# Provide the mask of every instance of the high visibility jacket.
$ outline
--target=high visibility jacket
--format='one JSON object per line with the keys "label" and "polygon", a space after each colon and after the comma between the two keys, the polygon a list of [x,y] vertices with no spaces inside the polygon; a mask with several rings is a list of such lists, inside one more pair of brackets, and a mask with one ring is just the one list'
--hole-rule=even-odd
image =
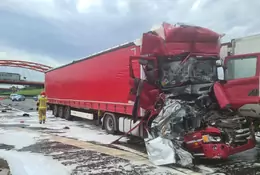
{"label": "high visibility jacket", "polygon": [[39,105],[38,108],[41,109],[46,109],[47,107],[47,97],[41,96],[38,100]]}

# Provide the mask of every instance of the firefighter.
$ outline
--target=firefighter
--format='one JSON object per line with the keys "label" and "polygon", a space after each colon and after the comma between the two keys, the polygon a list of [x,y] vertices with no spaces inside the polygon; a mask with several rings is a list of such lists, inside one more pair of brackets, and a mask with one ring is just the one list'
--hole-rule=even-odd
{"label": "firefighter", "polygon": [[40,124],[45,123],[46,118],[47,104],[47,98],[45,92],[41,92],[41,95],[38,100],[37,104],[39,116],[39,122]]}

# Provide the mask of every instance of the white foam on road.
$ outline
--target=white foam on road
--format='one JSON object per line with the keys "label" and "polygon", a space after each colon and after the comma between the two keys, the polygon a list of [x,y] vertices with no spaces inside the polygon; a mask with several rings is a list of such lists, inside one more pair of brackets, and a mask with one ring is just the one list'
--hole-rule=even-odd
{"label": "white foam on road", "polygon": [[20,149],[27,146],[31,145],[37,142],[40,138],[40,134],[32,132],[19,131],[11,130],[5,130],[1,129],[0,132],[0,143],[2,144],[11,145],[15,147],[16,149]]}
{"label": "white foam on road", "polygon": [[0,157],[4,159],[8,162],[11,172],[12,175],[47,175],[45,174],[52,175],[68,175],[72,172],[69,168],[64,166],[60,163],[54,160],[50,157],[44,156],[40,154],[31,153],[25,152],[10,151],[0,150]]}
{"label": "white foam on road", "polygon": [[[13,125],[17,124],[17,126],[22,123],[31,127],[47,128],[51,130],[55,130],[65,132],[63,133],[51,133],[56,135],[74,138],[79,140],[88,141],[93,141],[105,144],[108,144],[120,137],[119,136],[109,135],[107,134],[99,128],[88,123],[83,121],[79,122],[75,121],[71,122],[60,118],[53,117],[50,112],[48,112],[46,124],[38,124],[38,116],[37,112],[30,112],[30,117],[21,117],[22,113],[13,112],[12,117],[4,117],[4,113],[2,116],[2,120],[0,120],[0,125]],[[37,154],[25,152],[10,151],[0,150],[0,156],[8,161],[13,175],[35,175],[33,174],[41,175],[46,174],[50,175],[55,174],[61,174],[63,175],[70,174],[72,167],[66,167],[49,157],[44,156],[40,154]],[[0,130],[0,143],[2,143],[10,145],[14,145],[17,150],[23,147],[28,146],[33,144],[42,138],[42,134],[33,130],[29,131],[17,131],[6,128],[9,130],[4,129]],[[150,173],[157,174],[167,174],[167,172],[173,172],[177,174],[192,174],[187,170],[182,173],[178,170],[175,170],[162,167],[158,167]],[[71,129],[62,129],[67,126]],[[44,132],[47,130],[41,130]]]}
{"label": "white foam on road", "polygon": [[[0,121],[0,125],[4,125],[8,126],[13,125],[11,126],[18,125],[16,126],[24,125],[29,128],[42,128],[51,130],[55,130],[60,132],[62,133],[53,133],[53,135],[62,136],[70,138],[74,138],[83,141],[90,141],[99,143],[104,144],[109,144],[118,139],[121,136],[108,134],[106,132],[99,127],[95,126],[84,121],[79,122],[75,121],[68,121],[64,119],[54,117],[49,110],[47,114],[47,119],[45,124],[39,124],[38,117],[38,113],[36,112],[29,112],[28,111],[29,117],[26,116],[22,117],[23,113],[22,112],[6,113],[2,113],[0,116],[1,117]],[[127,140],[124,138],[119,141],[123,142]],[[69,127],[69,129],[64,129],[65,127]],[[13,116],[17,116],[15,117],[10,117],[10,115]]]}

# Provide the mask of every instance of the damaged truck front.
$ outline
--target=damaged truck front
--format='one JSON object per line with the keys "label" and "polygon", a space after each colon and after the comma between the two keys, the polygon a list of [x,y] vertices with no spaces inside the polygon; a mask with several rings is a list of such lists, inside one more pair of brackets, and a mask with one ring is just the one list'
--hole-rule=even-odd
{"label": "damaged truck front", "polygon": [[[240,115],[237,108],[233,106],[228,100],[229,94],[225,94],[233,87],[224,85],[228,83],[218,77],[222,76],[218,70],[221,66],[219,63],[220,39],[222,36],[208,29],[196,26],[180,25],[172,25],[164,23],[160,28],[144,34],[140,44],[141,52],[141,56],[130,58],[130,75],[132,79],[130,83],[132,87],[131,94],[135,101],[133,113],[134,120],[138,120],[139,107],[145,109],[145,115],[142,120],[146,121],[146,130],[149,135],[145,139],[146,146],[149,158],[154,164],[159,165],[174,163],[178,163],[182,165],[187,165],[191,164],[194,157],[214,159],[225,159],[230,155],[250,149],[255,146],[255,139],[252,122],[245,116]],[[144,77],[135,75],[133,68],[137,61],[142,65]]]}

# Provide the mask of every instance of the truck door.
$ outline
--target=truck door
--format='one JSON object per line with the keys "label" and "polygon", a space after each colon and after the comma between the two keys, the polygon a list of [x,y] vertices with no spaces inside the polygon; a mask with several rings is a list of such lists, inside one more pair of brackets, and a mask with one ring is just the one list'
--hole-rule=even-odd
{"label": "truck door", "polygon": [[[259,59],[260,57],[260,53],[258,54],[250,54],[230,56],[226,57],[224,62],[225,68],[225,80],[227,81],[223,86],[226,94],[233,108],[241,108],[242,112],[250,112],[247,110],[252,110],[251,112],[260,114],[260,106],[258,105],[259,101],[259,71],[260,63]],[[252,113],[249,115],[253,115]]]}
{"label": "truck door", "polygon": [[[130,84],[131,88],[129,96],[129,100],[133,101],[135,102],[133,114],[134,118],[135,118],[136,113],[138,113],[138,108],[140,107],[144,109],[153,109],[153,107],[157,99],[156,99],[159,94],[159,90],[157,88],[155,84],[158,78],[157,67],[157,62],[156,58],[151,57],[147,58],[137,57],[130,57],[129,67],[130,75]],[[139,68],[141,69],[137,69],[136,65],[136,61],[140,62],[139,63]]]}

